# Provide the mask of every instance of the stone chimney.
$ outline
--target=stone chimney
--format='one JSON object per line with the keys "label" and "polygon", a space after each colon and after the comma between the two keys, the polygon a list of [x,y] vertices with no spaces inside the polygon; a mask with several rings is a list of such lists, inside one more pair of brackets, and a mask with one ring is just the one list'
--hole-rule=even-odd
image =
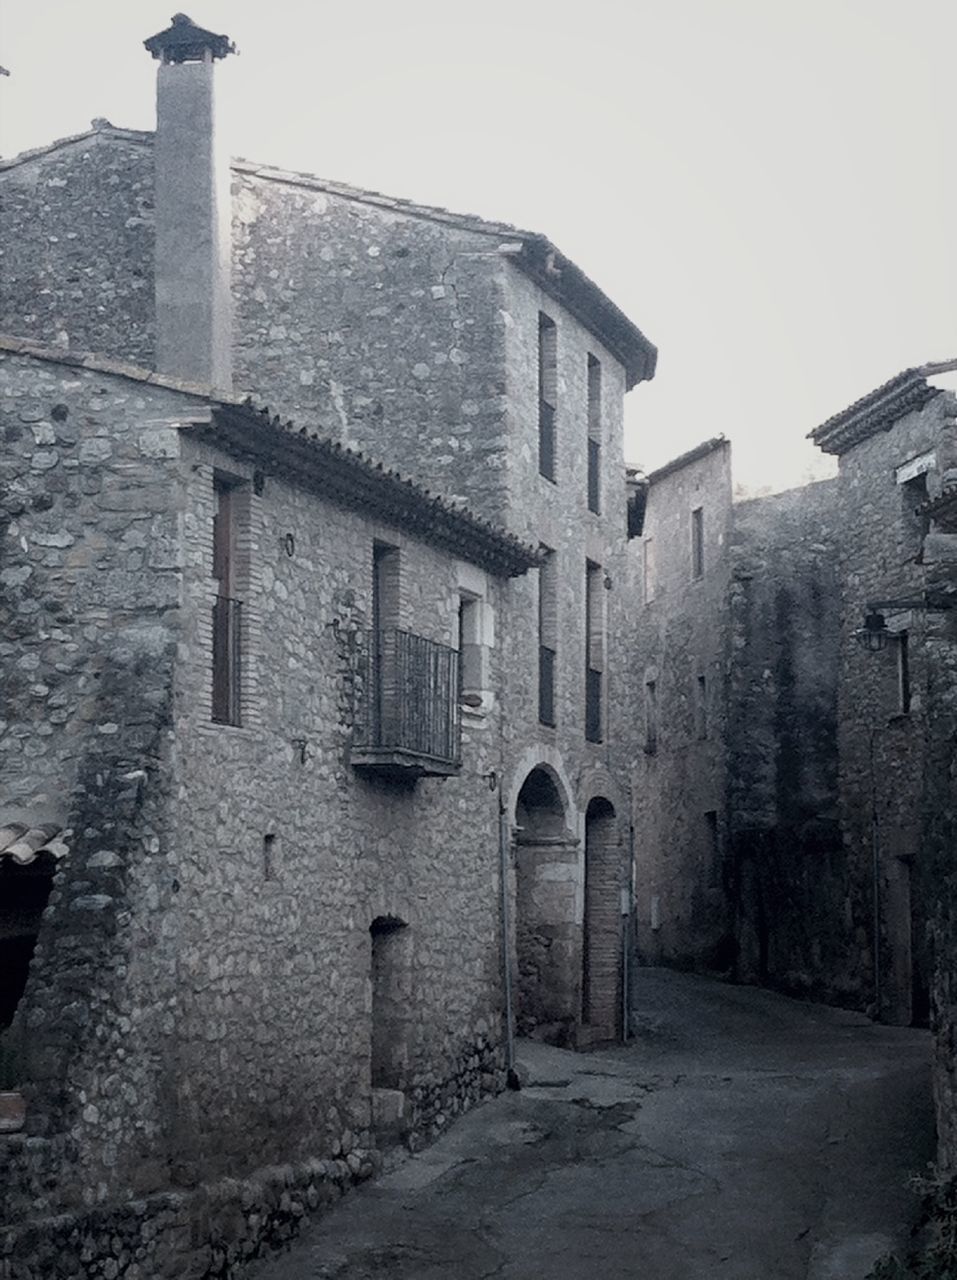
{"label": "stone chimney", "polygon": [[157,78],[157,122],[154,148],[156,367],[159,373],[230,391],[232,376],[231,226],[229,156],[218,143],[215,118],[214,63],[235,50],[228,38],[197,27],[185,14],[176,14],[169,28],[145,41],[145,47],[159,63]]}

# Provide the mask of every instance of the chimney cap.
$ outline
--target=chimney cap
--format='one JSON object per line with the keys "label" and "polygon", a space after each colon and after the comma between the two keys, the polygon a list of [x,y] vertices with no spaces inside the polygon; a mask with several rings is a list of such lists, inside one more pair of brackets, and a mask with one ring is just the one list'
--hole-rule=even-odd
{"label": "chimney cap", "polygon": [[154,58],[166,62],[203,61],[208,53],[212,59],[222,58],[235,51],[235,46],[228,36],[214,33],[198,26],[185,14],[179,12],[173,16],[170,27],[144,41],[144,45]]}

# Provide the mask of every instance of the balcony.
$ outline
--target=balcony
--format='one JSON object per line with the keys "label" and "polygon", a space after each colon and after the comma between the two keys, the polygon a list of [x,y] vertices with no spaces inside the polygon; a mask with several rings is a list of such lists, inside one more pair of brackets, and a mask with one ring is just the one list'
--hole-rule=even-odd
{"label": "balcony", "polygon": [[385,776],[414,779],[423,776],[451,776],[460,769],[461,726],[459,696],[459,652],[397,628],[367,632],[368,672],[357,701],[357,712],[351,756],[354,768]]}

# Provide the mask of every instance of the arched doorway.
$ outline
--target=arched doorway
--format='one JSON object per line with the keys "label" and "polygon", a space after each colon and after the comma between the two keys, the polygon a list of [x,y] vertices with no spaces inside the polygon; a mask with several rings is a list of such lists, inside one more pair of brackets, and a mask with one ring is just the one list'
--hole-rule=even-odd
{"label": "arched doorway", "polygon": [[615,1039],[621,1030],[622,970],[621,909],[622,863],[618,824],[614,808],[608,800],[599,797],[591,800],[586,811],[584,919],[582,958],[582,1020],[587,1039],[597,1041]]}
{"label": "arched doorway", "polygon": [[539,765],[528,774],[519,793],[516,806],[515,858],[516,872],[516,950],[517,962],[516,1025],[519,1033],[564,1046],[574,1042],[579,1000],[579,939],[576,915],[578,841],[569,833],[561,788],[551,768]]}
{"label": "arched doorway", "polygon": [[371,1038],[371,1082],[373,1089],[401,1090],[405,1088],[408,1065],[408,1024],[412,1006],[411,935],[406,922],[392,915],[375,917],[370,927],[372,999]]}

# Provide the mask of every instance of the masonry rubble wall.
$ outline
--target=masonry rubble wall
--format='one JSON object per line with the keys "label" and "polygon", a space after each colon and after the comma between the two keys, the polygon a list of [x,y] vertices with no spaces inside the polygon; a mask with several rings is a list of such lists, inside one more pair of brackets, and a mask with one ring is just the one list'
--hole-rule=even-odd
{"label": "masonry rubble wall", "polygon": [[[643,534],[630,544],[629,713],[632,721],[633,817],[635,840],[635,932],[638,958],[642,962],[725,969],[731,964],[730,905],[726,876],[725,757],[727,738],[728,625],[727,621],[732,503],[730,446],[722,441],[702,455],[650,481]],[[703,512],[703,573],[696,577],[692,560],[692,511]]]}
{"label": "masonry rubble wall", "polygon": [[859,1004],[867,990],[866,961],[860,969],[867,896],[850,878],[839,822],[837,763],[838,639],[840,631],[840,591],[838,575],[843,513],[836,479],[777,494],[735,503],[729,607],[732,626],[728,746],[729,882],[733,900],[737,977],[771,984],[796,994]]}
{"label": "masonry rubble wall", "polygon": [[[4,418],[2,583],[10,627],[5,633],[4,804],[24,813],[66,798],[58,817],[73,833],[47,909],[19,1017],[28,1051],[28,1133],[0,1138],[5,1198],[0,1254],[16,1277],[93,1274],[226,1276],[247,1255],[295,1230],[302,1216],[376,1168],[370,1062],[370,924],[378,915],[401,918],[413,943],[404,983],[403,1126],[414,1146],[503,1083],[496,798],[488,777],[502,768],[495,698],[468,713],[461,776],[398,787],[360,778],[350,764],[349,747],[362,657],[361,630],[370,617],[373,538],[384,538],[401,549],[403,622],[436,642],[452,643],[463,581],[495,612],[503,588],[485,573],[266,472],[249,519],[250,600],[262,623],[249,642],[249,728],[210,725],[210,592],[214,470],[250,482],[249,466],[200,442],[185,424],[209,418],[208,404],[113,374],[7,355],[1,358]],[[497,649],[487,656],[491,686],[502,680]],[[262,842],[266,833],[275,837],[267,866]]]}

